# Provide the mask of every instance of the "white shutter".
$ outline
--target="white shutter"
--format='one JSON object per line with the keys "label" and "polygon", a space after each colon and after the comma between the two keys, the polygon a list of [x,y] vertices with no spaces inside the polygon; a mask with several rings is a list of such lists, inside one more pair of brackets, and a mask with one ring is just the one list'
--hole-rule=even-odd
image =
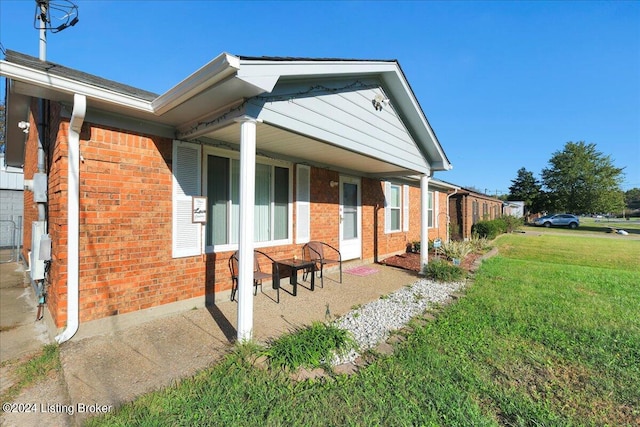
{"label": "white shutter", "polygon": [[192,222],[192,196],[201,196],[201,149],[199,145],[174,140],[172,161],[173,177],[173,239],[172,246],[174,258],[198,255],[202,254],[202,224]]}
{"label": "white shutter", "polygon": [[438,192],[434,191],[431,192],[432,208],[432,227],[437,228],[439,228],[438,219],[439,205],[439,201]]}
{"label": "white shutter", "polygon": [[391,182],[384,182],[384,192],[385,198],[384,211],[385,219],[384,226],[384,230],[385,234],[391,232],[391,212],[389,200],[391,196]]}
{"label": "white shutter", "polygon": [[409,214],[410,216],[409,207],[409,191],[410,187],[407,185],[403,185],[403,207],[402,224],[402,228],[404,232],[409,231]]}
{"label": "white shutter", "polygon": [[303,165],[297,165],[296,172],[296,243],[307,243],[310,239],[310,167]]}

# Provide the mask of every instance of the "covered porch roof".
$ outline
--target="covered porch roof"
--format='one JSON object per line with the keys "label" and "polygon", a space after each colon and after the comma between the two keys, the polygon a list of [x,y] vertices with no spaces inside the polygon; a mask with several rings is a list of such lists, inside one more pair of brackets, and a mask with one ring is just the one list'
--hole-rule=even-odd
{"label": "covered porch roof", "polygon": [[451,169],[451,165],[424,114],[397,61],[292,58],[244,57],[223,53],[163,94],[159,95],[88,74],[13,51],[7,51],[5,60],[0,61],[0,75],[7,77],[7,138],[6,163],[10,166],[23,166],[25,134],[17,123],[27,120],[31,97],[44,98],[71,106],[74,94],[87,96],[87,121],[188,141],[193,141],[239,149],[240,124],[236,120],[244,116],[257,119],[256,151],[260,154],[372,177],[407,176]]}

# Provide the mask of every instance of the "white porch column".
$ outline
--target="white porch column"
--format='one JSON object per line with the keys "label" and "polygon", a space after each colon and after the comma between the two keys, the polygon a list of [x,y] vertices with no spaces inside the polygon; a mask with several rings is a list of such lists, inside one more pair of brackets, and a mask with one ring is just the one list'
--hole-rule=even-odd
{"label": "white porch column", "polygon": [[256,144],[256,120],[248,116],[237,120],[241,123],[240,146],[240,153],[239,230],[239,256],[238,291],[237,340],[241,342],[252,339],[253,323],[253,299],[254,235],[255,174]]}
{"label": "white porch column", "polygon": [[429,246],[428,229],[428,185],[430,177],[429,175],[422,175],[420,179],[421,191],[421,233],[420,237],[421,243],[420,255],[421,265],[421,272],[428,263],[428,250]]}

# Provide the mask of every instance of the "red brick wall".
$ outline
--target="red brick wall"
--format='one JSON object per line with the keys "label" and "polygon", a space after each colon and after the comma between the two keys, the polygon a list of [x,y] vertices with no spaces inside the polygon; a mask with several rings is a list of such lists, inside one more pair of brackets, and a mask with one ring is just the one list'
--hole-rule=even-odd
{"label": "red brick wall", "polygon": [[[172,209],[171,140],[116,130],[85,123],[81,132],[80,150],[82,158],[80,166],[80,228],[79,243],[80,322],[129,312],[203,295],[205,291],[205,264],[201,257],[173,259],[171,255]],[[58,328],[66,323],[67,185],[67,154],[68,120],[60,124],[51,164],[49,196],[49,228],[53,243],[49,307]]]}
{"label": "red brick wall", "polygon": [[339,182],[339,176],[338,172],[312,167],[310,178],[310,216],[311,218],[310,239],[325,242],[335,247],[339,247],[339,186],[331,187],[331,181]]}
{"label": "red brick wall", "polygon": [[[471,230],[474,223],[479,221],[496,219],[501,216],[502,208],[502,201],[475,193],[463,192],[451,197],[450,204],[450,208],[452,220],[452,238],[459,239],[469,239],[472,235]],[[474,208],[474,203],[477,203],[477,216],[475,220],[473,212]],[[486,215],[485,213],[484,206],[486,206]]]}
{"label": "red brick wall", "polygon": [[[39,130],[35,119],[38,115],[37,101],[34,99],[31,104],[29,116],[30,127],[25,146],[24,180],[32,180],[37,170],[37,151],[38,146]],[[23,245],[22,254],[24,259],[28,259],[28,254],[31,249],[32,222],[38,220],[38,216],[37,205],[34,201],[33,192],[29,191],[24,191],[23,233]]]}
{"label": "red brick wall", "polygon": [[[216,293],[232,288],[228,261],[232,252],[215,253],[192,257],[172,259],[172,140],[109,128],[85,122],[81,133],[80,150],[82,157],[80,168],[80,322],[88,321],[206,295],[210,302],[216,302]],[[53,243],[49,308],[57,326],[62,327],[66,323],[67,186],[67,160],[68,120],[51,123],[55,130],[51,153],[49,200],[49,229]],[[407,243],[420,238],[420,188],[411,187],[410,228],[408,232],[384,234],[384,183],[362,177],[363,258],[367,259],[404,250]],[[330,181],[340,181],[338,172],[311,167],[311,239],[324,241],[335,247],[339,246],[339,186],[331,187]],[[276,259],[301,255],[301,245],[292,244],[260,249]],[[32,174],[35,154],[31,143],[28,152],[26,172]],[[52,105],[54,116],[58,113],[57,107]]]}
{"label": "red brick wall", "polygon": [[448,237],[448,222],[451,215],[448,211],[448,193],[438,191],[434,191],[434,217],[433,221],[436,226],[429,229],[429,240],[435,240],[437,237],[445,241]]}
{"label": "red brick wall", "polygon": [[[59,117],[61,107],[56,103],[51,103],[49,121],[50,130],[47,154],[48,186],[47,223],[52,242],[52,261],[49,273],[49,281],[50,287],[47,298],[47,304],[57,326],[63,326],[66,319],[67,297],[66,279],[67,271],[67,256],[66,252],[67,232],[67,163],[66,158],[68,131],[68,122],[62,122]],[[65,313],[63,322],[58,319],[61,312]],[[64,245],[65,251],[61,253],[59,245]],[[64,276],[64,281],[59,279]]]}

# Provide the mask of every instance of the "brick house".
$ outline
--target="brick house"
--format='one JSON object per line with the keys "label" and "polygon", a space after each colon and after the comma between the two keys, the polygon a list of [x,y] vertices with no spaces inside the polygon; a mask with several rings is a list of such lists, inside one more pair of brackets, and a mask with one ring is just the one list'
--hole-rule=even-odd
{"label": "brick house", "polygon": [[451,217],[450,226],[451,238],[457,240],[466,240],[471,238],[471,230],[473,225],[479,221],[496,219],[502,216],[503,208],[503,202],[496,198],[492,197],[463,188],[459,188],[455,193],[450,195],[449,200],[449,208]]}
{"label": "brick house", "polygon": [[[104,329],[120,321],[143,321],[156,314],[181,311],[227,299],[232,284],[227,260],[236,249],[240,254],[238,339],[251,338],[252,322],[252,290],[252,251],[257,248],[276,258],[290,257],[310,240],[321,240],[339,248],[344,260],[374,261],[405,250],[407,243],[442,237],[447,233],[447,192],[454,187],[443,182],[431,187],[431,174],[452,168],[397,61],[239,57],[223,53],[164,94],[158,95],[9,50],[0,65],[0,75],[7,78],[7,164],[24,168],[25,179],[33,183],[33,191],[25,193],[24,256],[29,258],[34,282],[47,275],[49,284],[46,318],[59,343],[70,339],[82,324]],[[19,120],[31,123],[28,135],[16,127]],[[49,271],[43,272],[43,259],[51,259]],[[193,209],[201,201],[202,211]]]}

